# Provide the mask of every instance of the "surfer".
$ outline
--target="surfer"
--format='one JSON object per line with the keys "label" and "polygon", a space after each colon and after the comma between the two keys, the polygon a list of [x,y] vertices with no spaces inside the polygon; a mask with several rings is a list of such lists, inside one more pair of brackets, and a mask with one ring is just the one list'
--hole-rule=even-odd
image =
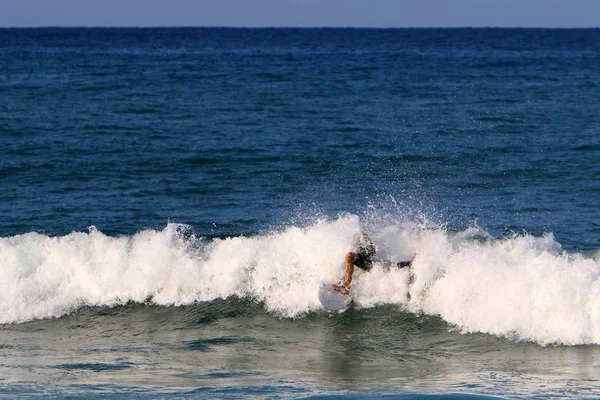
{"label": "surfer", "polygon": [[[345,260],[345,277],[342,285],[333,284],[334,289],[344,294],[349,294],[350,287],[354,271],[354,266],[368,272],[372,269],[376,254],[376,249],[367,233],[362,233],[360,237],[360,242],[357,251],[347,253]],[[398,262],[395,267],[398,269],[403,268],[410,268],[416,255],[409,261]],[[414,276],[411,271],[409,280],[409,284],[414,281]],[[387,269],[390,269],[392,262],[385,262]]]}

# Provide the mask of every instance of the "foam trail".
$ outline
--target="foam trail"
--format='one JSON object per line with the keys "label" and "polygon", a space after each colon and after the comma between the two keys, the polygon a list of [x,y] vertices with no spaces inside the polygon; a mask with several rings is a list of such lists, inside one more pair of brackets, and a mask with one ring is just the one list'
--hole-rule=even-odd
{"label": "foam trail", "polygon": [[[171,223],[162,231],[143,231],[131,236],[109,237],[92,227],[89,233],[75,232],[60,238],[33,233],[0,239],[0,323],[13,323],[65,315],[82,306],[115,306],[129,301],[142,302],[149,300],[158,305],[183,305],[233,296],[251,299],[262,304],[269,312],[286,317],[300,317],[308,312],[322,310],[316,293],[321,282],[332,282],[342,278],[345,253],[352,250],[361,226],[358,216],[349,215],[333,220],[321,220],[306,228],[289,227],[281,231],[257,236],[207,240],[186,233],[186,226]],[[406,260],[418,253],[414,263],[415,282],[408,287],[408,271],[385,271],[377,266],[369,273],[358,271],[353,282],[356,307],[368,308],[383,304],[393,304],[414,312],[438,315],[461,332],[482,332],[545,344],[554,343],[573,344],[600,343],[600,271],[597,252],[590,257],[564,253],[551,234],[540,237],[525,235],[496,240],[477,227],[454,233],[438,227],[404,223],[373,228],[372,237],[382,258],[393,260]]]}

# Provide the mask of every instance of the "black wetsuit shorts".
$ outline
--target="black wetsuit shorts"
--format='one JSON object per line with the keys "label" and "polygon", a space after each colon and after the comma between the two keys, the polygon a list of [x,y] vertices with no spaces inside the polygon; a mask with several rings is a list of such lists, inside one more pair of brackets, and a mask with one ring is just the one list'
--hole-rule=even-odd
{"label": "black wetsuit shorts", "polygon": [[359,247],[356,257],[353,264],[357,267],[366,271],[370,271],[373,266],[373,262],[375,255],[375,247],[371,244],[366,244],[368,245]]}

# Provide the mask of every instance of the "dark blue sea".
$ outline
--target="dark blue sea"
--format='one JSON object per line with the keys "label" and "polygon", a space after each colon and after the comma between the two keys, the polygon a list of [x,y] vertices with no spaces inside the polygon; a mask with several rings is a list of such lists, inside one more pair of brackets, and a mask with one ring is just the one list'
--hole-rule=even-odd
{"label": "dark blue sea", "polygon": [[[492,29],[70,29],[38,29],[0,29],[0,396],[6,398],[367,398],[377,399],[600,398],[600,30]],[[321,284],[342,279],[344,258],[362,231],[369,232],[379,256],[371,273],[357,272],[352,283],[353,303],[343,312],[327,312],[316,295]],[[385,270],[385,261],[408,260],[415,254],[412,283],[407,270]]]}

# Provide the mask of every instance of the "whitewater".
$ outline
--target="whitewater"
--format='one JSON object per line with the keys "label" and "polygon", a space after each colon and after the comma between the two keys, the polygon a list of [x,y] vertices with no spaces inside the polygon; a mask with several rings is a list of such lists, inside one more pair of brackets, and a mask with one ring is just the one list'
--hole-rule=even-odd
{"label": "whitewater", "polygon": [[[322,282],[335,282],[343,276],[343,256],[354,248],[356,238],[364,227],[357,215],[345,215],[336,219],[318,220],[304,227],[291,226],[277,231],[249,236],[210,238],[195,235],[187,225],[169,223],[162,231],[146,230],[130,236],[110,237],[95,228],[58,237],[29,233],[0,239],[0,323],[21,323],[37,319],[60,317],[87,306],[113,307],[133,302],[177,307],[220,299],[243,298],[262,306],[275,318],[302,318],[311,313],[324,311],[316,295]],[[466,334],[477,332],[502,336],[512,340],[565,345],[600,344],[600,279],[599,252],[567,254],[549,233],[540,237],[518,233],[505,238],[494,238],[477,226],[455,232],[428,222],[404,223],[368,228],[381,260],[406,260],[417,254],[413,266],[416,279],[409,287],[409,271],[386,271],[380,260],[370,273],[358,272],[353,283],[354,307],[362,310],[389,304],[416,314],[437,315],[450,324],[451,329]]]}

